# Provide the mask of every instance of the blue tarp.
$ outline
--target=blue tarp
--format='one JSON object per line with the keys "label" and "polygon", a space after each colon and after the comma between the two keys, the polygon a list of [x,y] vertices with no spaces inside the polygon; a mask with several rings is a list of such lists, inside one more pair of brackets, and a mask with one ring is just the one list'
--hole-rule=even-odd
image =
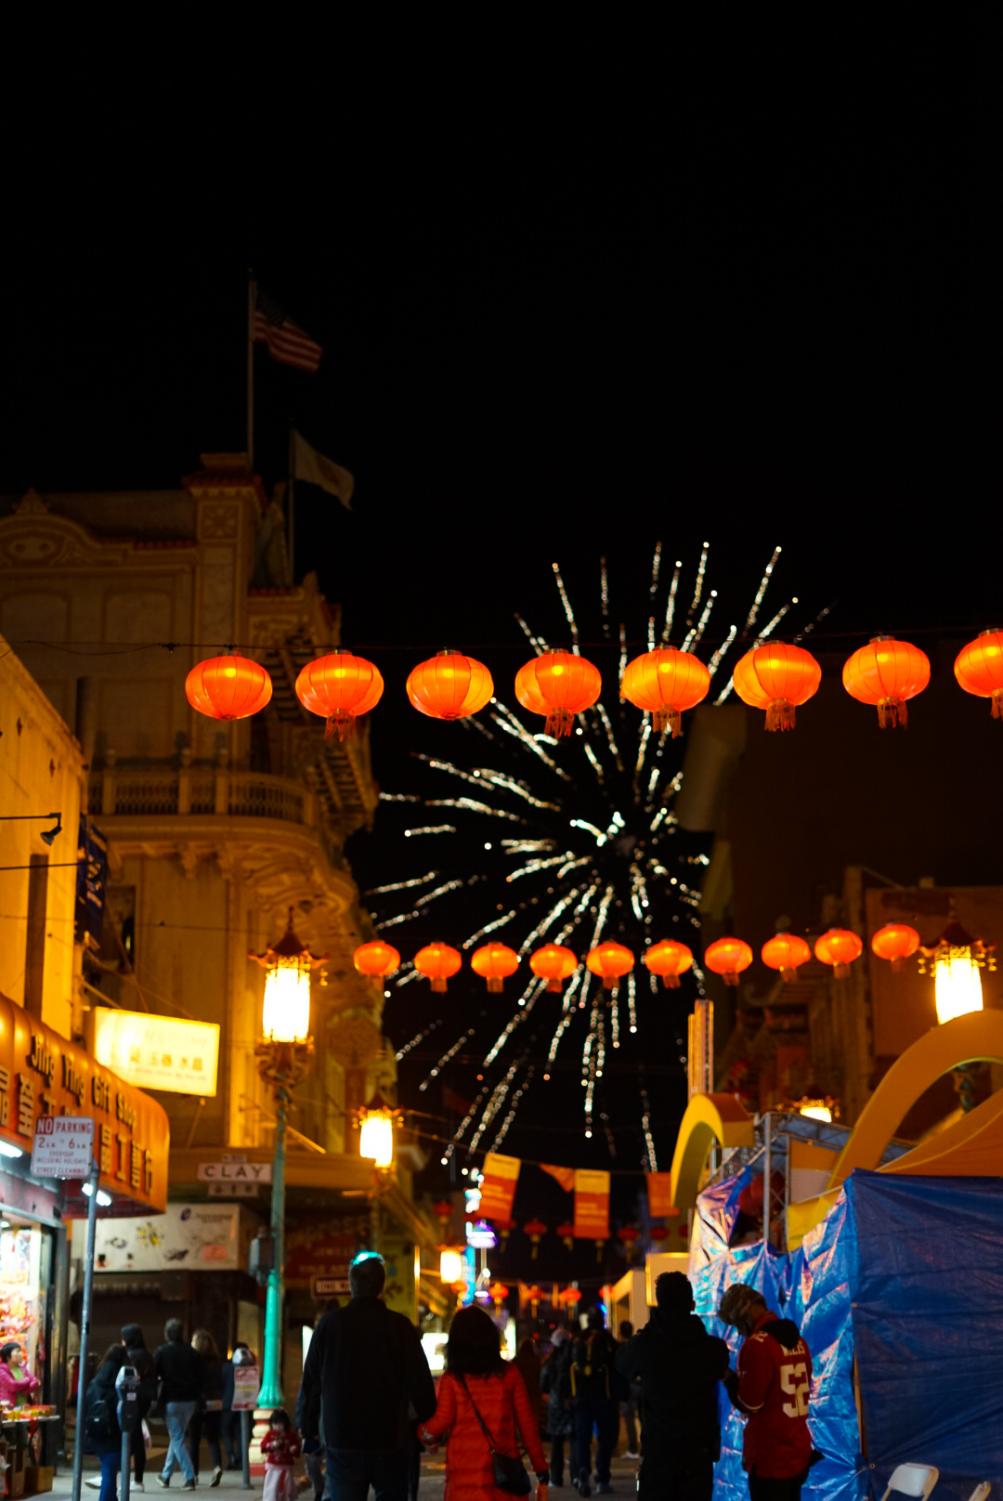
{"label": "blue tarp", "polygon": [[[731,1282],[747,1282],[762,1291],[769,1305],[798,1324],[812,1352],[814,1368],[810,1421],[815,1445],[826,1457],[810,1472],[805,1501],[851,1501],[882,1493],[894,1466],[905,1459],[936,1465],[942,1471],[936,1501],[966,1501],[978,1480],[1003,1481],[1003,1182],[998,1179],[957,1179],[854,1173],[828,1217],[792,1256],[764,1250],[762,1242],[733,1249],[727,1243],[738,1212],[738,1197],[758,1167],[714,1186],[700,1196],[690,1267],[698,1313],[736,1349],[738,1338],[714,1317],[723,1291]],[[715,1501],[747,1501],[748,1487],[741,1465],[742,1419],[722,1400],[722,1454],[715,1476]],[[853,1359],[857,1360],[867,1457],[863,1458],[853,1385]]]}

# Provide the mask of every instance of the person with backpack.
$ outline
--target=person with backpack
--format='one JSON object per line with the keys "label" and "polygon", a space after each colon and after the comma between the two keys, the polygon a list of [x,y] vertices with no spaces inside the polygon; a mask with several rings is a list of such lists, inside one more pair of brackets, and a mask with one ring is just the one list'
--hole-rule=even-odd
{"label": "person with backpack", "polygon": [[120,1469],[122,1437],[117,1415],[117,1397],[115,1382],[119,1371],[126,1361],[125,1347],[119,1343],[111,1346],[106,1352],[94,1376],[86,1388],[83,1421],[84,1449],[98,1457],[101,1471],[99,1501],[115,1501],[117,1481]]}
{"label": "person with backpack", "polygon": [[737,1372],[730,1372],[725,1382],[734,1405],[747,1417],[743,1442],[743,1466],[749,1477],[750,1501],[800,1501],[801,1489],[816,1456],[807,1422],[812,1378],[812,1355],[794,1323],[771,1311],[760,1293],[747,1284],[732,1284],[725,1292],[717,1314],[723,1322],[737,1329],[744,1339],[739,1351]]}
{"label": "person with backpack", "polygon": [[548,1399],[547,1426],[551,1444],[550,1461],[550,1483],[556,1487],[563,1487],[565,1470],[564,1459],[567,1446],[569,1470],[573,1481],[579,1472],[575,1456],[575,1420],[571,1391],[571,1369],[572,1341],[568,1329],[557,1327],[551,1337],[552,1351],[541,1370],[541,1389]]}
{"label": "person with backpack", "polygon": [[617,1378],[615,1371],[616,1343],[606,1327],[602,1311],[597,1307],[589,1311],[585,1328],[573,1344],[570,1375],[575,1422],[575,1455],[578,1471],[575,1482],[579,1495],[585,1498],[591,1494],[590,1479],[593,1431],[596,1437],[596,1494],[608,1494],[611,1490],[611,1460],[618,1430]]}
{"label": "person with backpack", "polygon": [[548,1484],[547,1466],[537,1422],[519,1367],[502,1359],[499,1330],[486,1311],[473,1304],[457,1311],[453,1318],[446,1347],[446,1369],[440,1381],[435,1412],[419,1429],[423,1442],[434,1444],[447,1437],[445,1501],[506,1501],[507,1496],[528,1494],[532,1485],[519,1457],[519,1439],[527,1452],[540,1485]]}
{"label": "person with backpack", "polygon": [[658,1276],[655,1284],[656,1306],[646,1326],[617,1352],[617,1366],[624,1378],[639,1385],[642,1428],[638,1495],[641,1501],[712,1501],[713,1466],[720,1453],[719,1384],[728,1374],[729,1352],[724,1340],[708,1335],[701,1319],[695,1315],[692,1290],[688,1278],[680,1272],[666,1272]]}
{"label": "person with backpack", "polygon": [[124,1362],[135,1369],[139,1378],[138,1409],[138,1421],[131,1435],[131,1450],[133,1462],[133,1486],[140,1491],[144,1490],[146,1447],[144,1428],[146,1418],[156,1396],[156,1385],[153,1357],[147,1348],[141,1326],[132,1322],[122,1327],[121,1333],[125,1356]]}

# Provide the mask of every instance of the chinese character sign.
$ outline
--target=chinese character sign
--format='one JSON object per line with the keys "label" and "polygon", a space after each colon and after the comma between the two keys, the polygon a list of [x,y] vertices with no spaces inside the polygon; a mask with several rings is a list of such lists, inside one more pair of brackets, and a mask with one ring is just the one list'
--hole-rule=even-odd
{"label": "chinese character sign", "polygon": [[139,1088],[182,1093],[207,1098],[216,1095],[220,1028],[217,1024],[99,1007],[94,1010],[94,1046],[96,1059]]}

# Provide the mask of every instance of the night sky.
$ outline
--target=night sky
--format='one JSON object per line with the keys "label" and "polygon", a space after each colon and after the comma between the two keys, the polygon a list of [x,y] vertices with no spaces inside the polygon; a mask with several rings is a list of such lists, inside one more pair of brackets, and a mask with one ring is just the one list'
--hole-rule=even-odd
{"label": "night sky", "polygon": [[[999,618],[999,570],[986,529],[990,454],[971,255],[968,118],[942,76],[937,37],[918,33],[863,48],[853,68],[822,77],[806,66],[739,98],[713,69],[657,102],[624,88],[505,107],[339,111],[314,101],[288,132],[270,115],[243,132],[223,108],[206,123],[158,120],[155,101],[96,100],[59,140],[42,138],[15,164],[7,201],[0,491],[176,486],[206,451],[243,450],[245,275],[252,263],[262,285],[326,350],[316,378],[258,361],[257,463],[268,484],[282,478],[288,423],[357,476],[353,514],[319,492],[300,490],[296,516],[298,568],[316,567],[326,593],[343,604],[345,643],[380,657],[389,691],[372,733],[377,776],[386,787],[414,777],[406,756],[420,730],[400,691],[409,665],[446,644],[484,655],[502,681],[526,656],[512,614],[518,608],[555,636],[560,629],[549,564],[559,559],[578,602],[596,598],[599,554],[606,554],[623,614],[643,596],[653,541],[691,561],[706,538],[721,595],[745,603],[775,543],[784,544],[775,603],[793,591],[815,609],[832,606],[818,645],[857,644],[870,631],[970,634]],[[350,851],[363,885],[391,877],[398,852],[379,827]],[[393,1001],[386,1020],[398,1043],[415,1028]],[[664,1159],[674,1136],[668,1107],[658,1137]]]}

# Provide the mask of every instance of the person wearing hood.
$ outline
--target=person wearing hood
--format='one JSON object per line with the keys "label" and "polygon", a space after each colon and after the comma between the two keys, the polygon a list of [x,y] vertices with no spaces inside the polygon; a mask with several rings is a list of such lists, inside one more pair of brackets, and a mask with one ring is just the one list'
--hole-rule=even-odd
{"label": "person wearing hood", "polygon": [[732,1284],[724,1294],[717,1316],[743,1336],[736,1373],[729,1373],[727,1386],[734,1405],[747,1416],[743,1441],[743,1466],[749,1477],[750,1501],[799,1501],[801,1489],[816,1455],[807,1422],[812,1375],[811,1355],[795,1324],[771,1311],[760,1293],[746,1284]]}
{"label": "person wearing hood", "polygon": [[550,1463],[550,1484],[558,1488],[564,1486],[565,1452],[567,1447],[571,1478],[575,1478],[579,1473],[574,1447],[575,1421],[571,1389],[571,1372],[572,1341],[568,1329],[557,1327],[551,1337],[552,1351],[541,1370],[541,1390],[548,1398],[547,1427],[551,1442]]}
{"label": "person wearing hood", "polygon": [[647,1325],[617,1352],[617,1369],[624,1378],[640,1384],[641,1438],[641,1463],[638,1479],[639,1501],[710,1501],[713,1489],[713,1464],[719,1456],[718,1384],[728,1373],[729,1357],[726,1342],[708,1334],[701,1319],[694,1314],[692,1289],[686,1275],[669,1271],[656,1278],[656,1306]]}

